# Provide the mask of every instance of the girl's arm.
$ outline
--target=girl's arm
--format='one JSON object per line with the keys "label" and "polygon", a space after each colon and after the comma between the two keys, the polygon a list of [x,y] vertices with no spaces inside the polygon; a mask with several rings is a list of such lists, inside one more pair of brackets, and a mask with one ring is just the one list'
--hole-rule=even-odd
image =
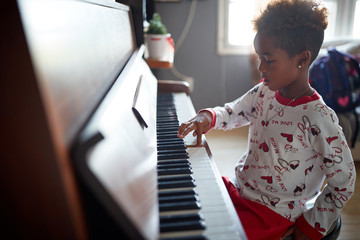
{"label": "girl's arm", "polygon": [[234,101],[226,104],[224,107],[218,107],[206,109],[201,110],[195,117],[184,123],[182,123],[178,130],[178,137],[183,138],[191,132],[194,131],[192,136],[197,136],[197,146],[201,145],[201,139],[202,135],[214,127],[217,129],[222,129],[226,130],[246,125],[252,117],[253,102],[260,89],[262,84],[259,84],[242,96]]}

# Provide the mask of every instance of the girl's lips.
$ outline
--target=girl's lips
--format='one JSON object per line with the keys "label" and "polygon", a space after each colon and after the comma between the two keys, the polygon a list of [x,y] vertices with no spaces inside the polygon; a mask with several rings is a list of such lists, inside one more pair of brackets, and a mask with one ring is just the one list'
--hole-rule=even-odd
{"label": "girl's lips", "polygon": [[267,86],[269,85],[270,81],[269,79],[264,79],[263,82],[264,85]]}

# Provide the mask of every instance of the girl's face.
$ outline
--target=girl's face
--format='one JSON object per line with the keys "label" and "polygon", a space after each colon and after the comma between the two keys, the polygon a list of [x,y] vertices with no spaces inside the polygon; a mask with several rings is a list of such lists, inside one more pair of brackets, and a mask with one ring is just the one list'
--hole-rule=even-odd
{"label": "girl's face", "polygon": [[[254,42],[254,47],[257,54],[259,58],[259,64],[258,69],[261,73],[261,77],[264,79],[263,84],[269,87],[269,89],[274,91],[279,90],[282,95],[289,98],[296,97],[294,96],[289,96],[304,88],[300,84],[304,81],[303,74],[300,74],[301,70],[298,66],[301,61],[300,60],[298,55],[290,58],[288,54],[285,50],[275,47],[274,42],[274,38],[267,35],[258,33],[255,37]],[[288,92],[288,96],[286,96]]]}

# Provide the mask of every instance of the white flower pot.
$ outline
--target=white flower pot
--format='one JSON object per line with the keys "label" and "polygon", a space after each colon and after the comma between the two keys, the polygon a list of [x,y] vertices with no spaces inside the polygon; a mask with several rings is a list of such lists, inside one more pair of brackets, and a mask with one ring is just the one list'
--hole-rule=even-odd
{"label": "white flower pot", "polygon": [[145,34],[145,44],[147,51],[148,57],[152,59],[163,60],[168,58],[170,52],[173,48],[173,46],[171,46],[171,34]]}

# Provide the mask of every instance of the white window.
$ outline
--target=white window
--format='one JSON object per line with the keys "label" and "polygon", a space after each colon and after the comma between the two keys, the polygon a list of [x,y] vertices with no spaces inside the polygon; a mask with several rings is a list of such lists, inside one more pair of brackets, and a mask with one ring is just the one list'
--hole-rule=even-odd
{"label": "white window", "polygon": [[[221,55],[228,55],[249,54],[251,50],[253,40],[255,33],[253,30],[253,19],[258,14],[260,9],[264,8],[270,0],[218,0],[218,53]],[[328,27],[325,33],[325,42],[335,40],[340,38],[344,39],[355,38],[360,38],[360,0],[322,0],[323,4],[329,9],[328,22]]]}
{"label": "white window", "polygon": [[253,30],[253,25],[252,21],[261,8],[262,8],[271,0],[218,0],[218,52],[220,55],[243,54],[248,54],[250,51],[255,33]]}

